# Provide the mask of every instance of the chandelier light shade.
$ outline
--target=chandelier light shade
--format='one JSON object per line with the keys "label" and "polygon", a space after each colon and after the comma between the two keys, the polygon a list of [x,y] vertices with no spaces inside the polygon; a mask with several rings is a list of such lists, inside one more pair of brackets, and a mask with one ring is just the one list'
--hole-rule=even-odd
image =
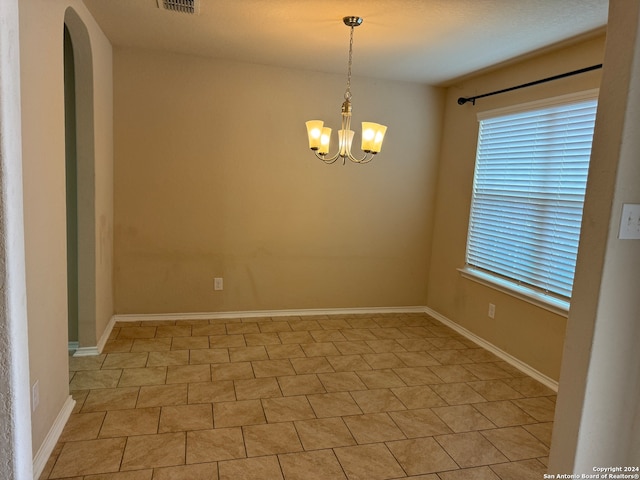
{"label": "chandelier light shade", "polygon": [[332,129],[324,126],[323,120],[311,120],[306,122],[309,143],[309,147],[319,159],[328,164],[334,163],[338,158],[342,158],[344,165],[348,159],[352,162],[361,164],[370,162],[376,154],[380,152],[387,127],[373,122],[362,122],[361,149],[364,153],[359,157],[354,156],[351,149],[354,136],[354,132],[351,128],[352,109],[351,104],[351,78],[353,43],[353,32],[355,27],[361,25],[363,21],[362,17],[348,16],[343,18],[344,24],[350,28],[350,36],[347,79],[347,84],[341,111],[342,118],[341,127],[338,133],[338,148],[334,155],[329,154],[331,139]]}

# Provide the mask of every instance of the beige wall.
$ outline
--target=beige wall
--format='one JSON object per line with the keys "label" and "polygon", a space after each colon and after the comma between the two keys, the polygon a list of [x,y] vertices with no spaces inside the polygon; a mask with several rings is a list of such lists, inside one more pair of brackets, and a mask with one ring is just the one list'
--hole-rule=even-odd
{"label": "beige wall", "polygon": [[[477,95],[600,63],[603,57],[604,35],[543,55],[534,57],[460,82],[447,88],[444,126],[438,183],[437,201],[427,305],[448,318],[553,379],[558,380],[566,325],[566,318],[462,277],[457,269],[464,266],[466,242],[474,168],[478,125],[476,113],[493,109],[595,88],[599,86],[600,70],[529,88],[478,100],[475,106],[470,103],[460,107],[456,101],[458,97]],[[496,306],[495,320],[489,319],[487,315],[489,302]]]}
{"label": "beige wall", "polygon": [[[324,165],[308,151],[304,121],[321,117],[337,129],[346,77],[342,76],[129,49],[114,50],[115,139],[115,304],[116,313],[195,312],[425,305],[442,103],[441,90],[415,84],[353,78],[352,82],[354,121],[373,120],[389,126],[382,152],[370,165]],[[224,291],[213,292],[213,278],[224,277]]]}
{"label": "beige wall", "polygon": [[95,215],[105,226],[99,226],[100,240],[96,241],[95,260],[96,281],[94,287],[98,306],[90,315],[89,321],[93,323],[93,346],[111,316],[111,241],[107,236],[112,223],[111,176],[108,172],[112,169],[112,105],[111,46],[80,1],[29,0],[20,2],[20,36],[25,244],[30,374],[30,383],[39,382],[40,404],[32,415],[33,450],[35,455],[68,397],[67,308],[66,280],[65,176],[63,77],[63,26],[67,7],[72,6],[87,27],[92,47],[93,75],[95,173],[101,176],[95,180]]}

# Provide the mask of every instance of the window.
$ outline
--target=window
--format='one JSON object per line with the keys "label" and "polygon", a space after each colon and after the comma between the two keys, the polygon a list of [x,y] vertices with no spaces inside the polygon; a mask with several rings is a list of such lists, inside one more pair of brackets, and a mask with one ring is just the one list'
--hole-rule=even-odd
{"label": "window", "polygon": [[466,256],[466,268],[477,271],[486,278],[532,292],[536,296],[568,303],[572,290],[597,103],[594,91],[575,99],[562,98],[542,105],[538,103],[509,111],[491,112],[479,116],[480,126]]}

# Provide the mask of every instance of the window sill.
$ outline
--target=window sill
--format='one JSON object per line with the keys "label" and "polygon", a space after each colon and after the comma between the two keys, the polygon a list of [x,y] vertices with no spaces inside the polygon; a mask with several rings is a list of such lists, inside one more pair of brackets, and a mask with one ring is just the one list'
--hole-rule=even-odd
{"label": "window sill", "polygon": [[499,291],[564,317],[568,317],[569,307],[569,302],[554,298],[527,287],[522,286],[477,270],[469,267],[464,267],[458,269],[462,277]]}

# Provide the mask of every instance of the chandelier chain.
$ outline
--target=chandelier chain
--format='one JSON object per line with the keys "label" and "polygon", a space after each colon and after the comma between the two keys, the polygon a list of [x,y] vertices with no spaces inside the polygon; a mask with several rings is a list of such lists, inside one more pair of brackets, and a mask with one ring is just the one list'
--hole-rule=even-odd
{"label": "chandelier chain", "polygon": [[352,63],[353,41],[353,36],[354,28],[352,25],[350,28],[350,42],[349,47],[348,68],[347,81],[347,85],[344,97],[345,99],[350,101],[352,96],[351,93],[351,77]]}

